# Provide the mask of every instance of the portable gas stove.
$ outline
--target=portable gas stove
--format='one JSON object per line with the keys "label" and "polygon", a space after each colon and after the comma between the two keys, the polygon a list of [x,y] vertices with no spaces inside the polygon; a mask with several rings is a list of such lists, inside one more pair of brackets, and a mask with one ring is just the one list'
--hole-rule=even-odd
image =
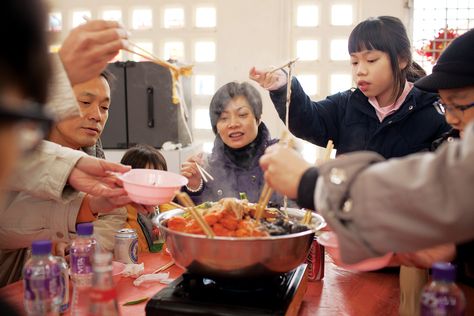
{"label": "portable gas stove", "polygon": [[152,316],[157,315],[161,316],[172,315],[212,315],[216,316],[243,315],[253,315],[257,316],[270,315],[296,316],[307,288],[307,265],[303,264],[287,273],[268,278],[245,280],[215,280],[185,273],[149,300],[146,306],[146,316]]}

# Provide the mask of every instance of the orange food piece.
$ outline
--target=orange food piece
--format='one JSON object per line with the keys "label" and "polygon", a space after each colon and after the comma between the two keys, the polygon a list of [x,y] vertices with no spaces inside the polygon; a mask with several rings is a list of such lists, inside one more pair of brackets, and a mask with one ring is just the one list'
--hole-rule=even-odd
{"label": "orange food piece", "polygon": [[251,235],[250,231],[245,229],[240,228],[236,230],[233,235],[236,237],[250,237]]}
{"label": "orange food piece", "polygon": [[214,232],[217,236],[232,236],[232,231],[231,231],[227,229],[222,225],[218,223],[217,223],[213,225],[212,228]]}
{"label": "orange food piece", "polygon": [[221,218],[222,217],[220,213],[219,213],[213,212],[215,213],[211,213],[204,215],[204,218],[207,223],[212,226],[213,225],[218,222]]}
{"label": "orange food piece", "polygon": [[187,224],[187,222],[185,218],[180,216],[176,216],[171,218],[170,218],[167,223],[167,227],[172,230],[179,231],[184,231]]}
{"label": "orange food piece", "polygon": [[238,228],[239,222],[235,217],[223,217],[219,222],[222,226],[229,230],[234,231]]}
{"label": "orange food piece", "polygon": [[197,221],[193,219],[190,219],[187,224],[184,230],[184,232],[190,233],[193,234],[204,234],[204,233],[201,227]]}

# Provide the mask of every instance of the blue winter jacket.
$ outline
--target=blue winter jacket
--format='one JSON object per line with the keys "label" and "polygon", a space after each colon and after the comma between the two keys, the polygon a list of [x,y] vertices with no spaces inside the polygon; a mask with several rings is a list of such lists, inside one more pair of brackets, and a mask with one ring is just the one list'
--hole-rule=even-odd
{"label": "blue winter jacket", "polygon": [[[245,192],[250,202],[258,202],[259,196],[264,184],[263,172],[259,165],[259,160],[267,147],[277,142],[277,139],[271,139],[269,131],[263,122],[259,125],[258,136],[259,140],[258,147],[254,156],[250,158],[249,165],[247,168],[241,167],[233,162],[226,152],[225,145],[220,137],[217,135],[214,142],[213,150],[203,167],[216,179],[203,184],[203,188],[200,192],[194,193],[186,190],[196,204],[208,201],[217,201],[225,197],[232,197],[239,198],[239,192]],[[271,197],[270,201],[277,204],[282,205],[283,197],[275,193]]]}
{"label": "blue winter jacket", "polygon": [[[334,146],[339,154],[362,150],[367,150],[376,152],[387,158],[404,156],[413,153],[430,149],[432,142],[450,129],[443,116],[439,114],[432,105],[437,98],[436,94],[424,92],[415,87],[410,92],[399,110],[388,116],[380,122],[372,105],[368,102],[368,98],[358,89],[346,91],[329,96],[324,100],[317,102],[312,101],[304,92],[297,79],[293,77],[290,107],[289,126],[291,132],[296,136],[306,140],[319,146],[325,147],[329,139],[333,140]],[[286,107],[286,86],[269,94],[281,119],[285,121]]]}

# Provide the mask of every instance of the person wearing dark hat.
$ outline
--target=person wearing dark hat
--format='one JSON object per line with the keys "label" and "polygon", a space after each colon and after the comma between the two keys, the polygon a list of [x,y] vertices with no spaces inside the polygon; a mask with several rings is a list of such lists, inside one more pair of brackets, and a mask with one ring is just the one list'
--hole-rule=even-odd
{"label": "person wearing dark hat", "polygon": [[444,144],[434,153],[423,153],[411,155],[405,158],[384,160],[380,155],[368,152],[351,153],[316,168],[306,163],[296,152],[278,145],[270,147],[259,162],[265,172],[265,180],[277,191],[297,200],[299,206],[319,210],[338,237],[342,260],[347,263],[355,263],[367,258],[380,256],[390,252],[411,252],[450,242],[460,244],[474,239],[474,200],[472,196],[474,179],[474,122],[468,122],[474,111],[474,61],[471,56],[474,49],[474,30],[470,30],[453,41],[441,56],[431,75],[414,83],[421,89],[440,92],[440,99],[435,106],[449,113],[446,118],[455,113],[463,122],[455,126],[462,130],[463,139]]}
{"label": "person wearing dark hat", "polygon": [[[272,139],[266,125],[261,121],[262,107],[262,99],[257,89],[247,82],[230,82],[219,88],[212,98],[209,111],[212,128],[216,136],[212,152],[209,157],[205,157],[201,154],[191,157],[182,165],[181,174],[189,179],[189,183],[185,189],[190,195],[195,203],[201,203],[207,201],[216,201],[226,197],[234,197],[239,198],[240,193],[246,193],[249,201],[257,203],[259,194],[264,184],[263,173],[258,163],[266,148],[270,145],[276,143],[277,139]],[[214,180],[204,182],[195,162],[199,164],[213,176]],[[271,198],[271,202],[282,205],[282,196],[275,193]]]}

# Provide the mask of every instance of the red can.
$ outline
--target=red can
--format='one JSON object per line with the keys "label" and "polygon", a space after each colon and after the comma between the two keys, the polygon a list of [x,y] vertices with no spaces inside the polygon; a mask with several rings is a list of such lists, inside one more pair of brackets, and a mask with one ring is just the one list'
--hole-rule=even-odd
{"label": "red can", "polygon": [[308,280],[313,281],[322,280],[324,276],[325,254],[325,248],[317,242],[317,238],[315,237],[312,242],[310,250],[307,257],[306,262],[308,266]]}

